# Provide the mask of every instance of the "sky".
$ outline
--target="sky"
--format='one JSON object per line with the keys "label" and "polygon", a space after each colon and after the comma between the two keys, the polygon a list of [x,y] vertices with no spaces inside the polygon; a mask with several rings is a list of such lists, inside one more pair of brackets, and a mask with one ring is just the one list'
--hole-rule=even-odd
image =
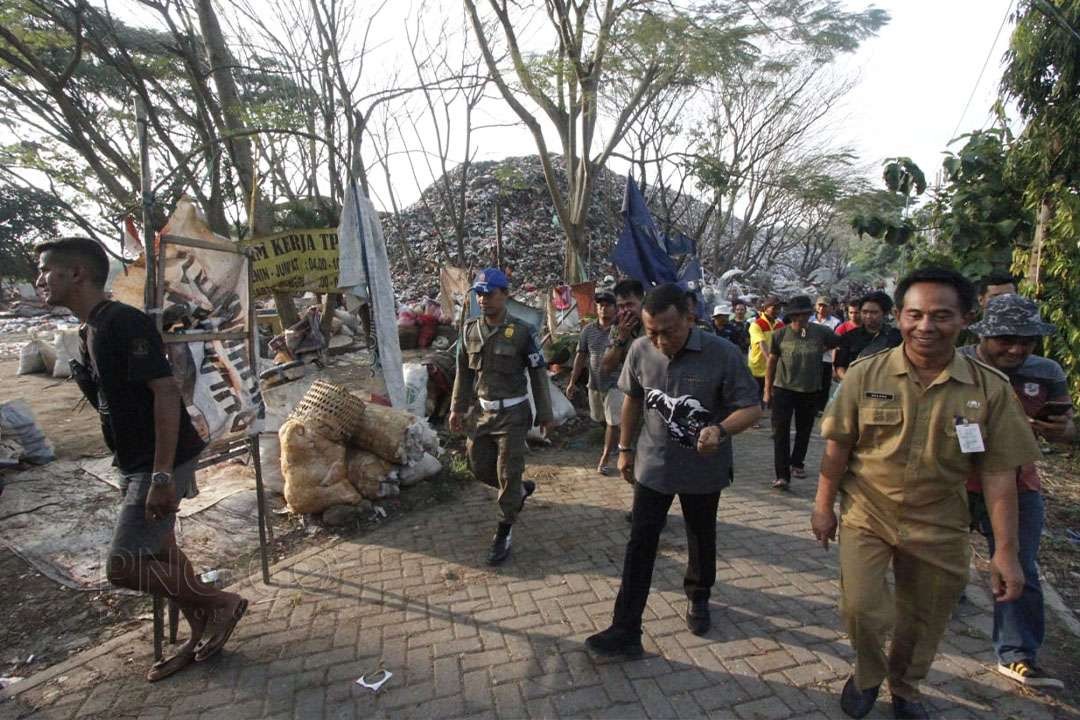
{"label": "sky", "polygon": [[[959,125],[959,135],[987,125],[995,98],[1012,27],[1011,18],[994,41],[1012,0],[893,0],[874,3],[889,12],[892,18],[884,29],[839,66],[858,72],[859,82],[847,100],[847,114],[834,120],[846,126],[843,135],[854,144],[862,158],[879,166],[885,158],[905,155],[913,158],[931,181],[941,165],[942,154]],[[989,61],[980,81],[980,71],[989,54]]]}
{"label": "sky", "polygon": [[[853,54],[841,57],[834,66],[838,75],[856,77],[857,83],[847,98],[827,117],[825,131],[839,144],[853,147],[872,181],[879,181],[882,162],[889,157],[909,156],[921,167],[932,184],[948,144],[957,135],[988,124],[1012,27],[1011,19],[1001,26],[1015,0],[878,0],[874,2],[844,1],[851,10],[872,5],[886,10],[892,19],[875,37],[867,41]],[[476,137],[478,161],[536,152],[533,139],[523,125],[485,130]],[[419,193],[403,159],[395,169],[395,189],[403,206],[415,201]],[[511,124],[517,120],[499,97],[481,108],[486,122]],[[395,24],[395,13],[408,14],[409,4],[387,7],[379,21]],[[384,207],[389,204],[377,178],[372,185],[374,204]],[[546,127],[549,149],[558,147],[554,132]],[[617,159],[608,163],[615,172],[626,172]]]}

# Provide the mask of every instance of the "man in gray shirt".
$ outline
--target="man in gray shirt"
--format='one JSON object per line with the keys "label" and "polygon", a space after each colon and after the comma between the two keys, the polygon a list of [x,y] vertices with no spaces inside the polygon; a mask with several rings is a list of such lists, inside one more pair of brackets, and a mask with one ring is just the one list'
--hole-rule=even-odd
{"label": "man in gray shirt", "polygon": [[588,396],[591,420],[605,425],[604,446],[596,471],[604,476],[610,473],[609,462],[614,456],[619,435],[619,427],[623,395],[617,387],[618,372],[604,372],[602,365],[603,358],[611,343],[610,338],[615,316],[616,298],[611,290],[604,288],[596,291],[595,300],[597,311],[597,321],[588,325],[582,330],[570,380],[567,386],[567,397],[573,399],[582,376],[587,375]]}
{"label": "man in gray shirt", "polygon": [[[641,621],[649,592],[659,538],[675,495],[679,496],[687,531],[688,561],[684,587],[689,599],[686,622],[692,633],[703,636],[711,625],[708,602],[715,577],[716,541],[716,515],[720,491],[731,483],[732,449],[730,437],[746,429],[761,416],[756,385],[739,350],[728,341],[694,328],[684,291],[674,284],[664,284],[647,294],[641,314],[645,335],[631,344],[618,385],[625,395],[620,426],[619,472],[634,488],[631,534],[626,550],[620,591],[616,600],[612,626],[586,639],[587,648],[602,656],[641,656]],[[644,411],[644,421],[637,449],[633,448],[634,432]]]}

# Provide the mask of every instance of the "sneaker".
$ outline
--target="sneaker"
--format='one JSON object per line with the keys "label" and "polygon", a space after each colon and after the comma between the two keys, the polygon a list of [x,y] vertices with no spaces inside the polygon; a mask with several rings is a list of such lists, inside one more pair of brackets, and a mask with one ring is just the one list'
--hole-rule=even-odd
{"label": "sneaker", "polygon": [[864,717],[873,709],[879,693],[880,685],[860,691],[856,686],[854,676],[850,676],[841,693],[840,706],[844,713],[850,717],[858,719]]}
{"label": "sneaker", "polygon": [[500,523],[492,542],[492,545],[487,558],[487,564],[492,566],[501,564],[509,557],[511,548],[512,526],[504,523]]}
{"label": "sneaker", "polygon": [[619,657],[634,658],[641,657],[644,653],[639,633],[634,633],[612,626],[605,630],[589,637],[585,641],[586,648],[598,655],[605,657]]}
{"label": "sneaker", "polygon": [[523,490],[523,494],[520,506],[518,512],[520,513],[523,509],[525,502],[536,490],[536,485],[534,481],[528,480],[522,482]]}
{"label": "sneaker", "polygon": [[1049,675],[1035,664],[1025,660],[1005,664],[999,664],[997,668],[998,672],[1024,685],[1032,687],[1042,687],[1064,689],[1064,683],[1060,680]]}
{"label": "sneaker", "polygon": [[772,489],[783,490],[788,490],[790,485],[790,481],[782,478],[777,478],[772,484]]}

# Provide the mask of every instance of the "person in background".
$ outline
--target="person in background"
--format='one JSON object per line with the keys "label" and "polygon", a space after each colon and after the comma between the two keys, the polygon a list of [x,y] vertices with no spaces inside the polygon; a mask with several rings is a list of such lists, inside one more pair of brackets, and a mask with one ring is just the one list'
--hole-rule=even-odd
{"label": "person in background", "polygon": [[[956,351],[955,340],[975,313],[975,287],[960,274],[943,268],[922,268],[900,280],[896,293],[903,344],[854,362],[824,414],[822,434],[826,441],[811,524],[814,535],[825,548],[839,530],[841,611],[855,655],[854,672],[843,688],[839,706],[848,717],[863,718],[873,709],[882,682],[888,678],[895,718],[929,718],[919,692],[967,580],[970,562],[969,515],[965,484],[974,473],[981,476],[996,545],[990,564],[992,593],[998,602],[1009,603],[1020,597],[1025,580],[1017,556],[1017,470],[1042,456],[1025,415],[1004,375]],[[834,505],[839,492],[841,517],[838,523]],[[886,580],[891,565],[895,583]]]}
{"label": "person in background", "polygon": [[861,324],[843,336],[843,341],[834,353],[834,370],[839,380],[843,380],[848,368],[855,360],[899,345],[902,341],[900,331],[888,323],[887,319],[893,309],[893,302],[884,291],[875,291],[859,300]]}
{"label": "person in background", "polygon": [[751,374],[758,384],[760,393],[763,401],[766,374],[770,349],[770,345],[773,331],[783,325],[779,318],[779,314],[782,304],[781,300],[775,295],[769,295],[762,300],[761,314],[749,324],[749,330],[750,348],[748,354],[748,363]]}
{"label": "person in background", "polygon": [[703,317],[704,307],[699,295],[695,290],[688,290],[686,293],[687,302],[693,324],[703,332],[714,334],[715,330],[713,324],[710,320]]}
{"label": "person in background", "polygon": [[[822,353],[822,380],[816,407],[818,415],[822,413],[830,395],[833,376],[833,362],[835,350],[829,349]],[[828,296],[819,296],[815,304],[815,313],[810,319],[810,323],[824,326],[834,333],[841,323],[840,319],[831,314],[832,302]]]}
{"label": "person in background", "polygon": [[[747,306],[745,302],[741,300],[736,300],[733,304],[733,321],[745,327],[748,323],[747,312]],[[749,347],[748,341],[746,350],[748,351]]]}
{"label": "person in background", "polygon": [[749,351],[749,334],[746,324],[730,320],[732,309],[730,303],[721,303],[714,307],[712,315],[713,326],[715,334],[728,340],[743,352]]}
{"label": "person in background", "polygon": [[603,372],[617,375],[620,371],[630,343],[642,334],[641,317],[641,306],[644,295],[644,289],[640,281],[629,279],[624,279],[615,284],[613,290],[616,301],[616,318],[611,330],[611,344],[601,360],[601,368]]}
{"label": "person in background", "polygon": [[475,428],[468,438],[467,453],[471,470],[480,481],[498,490],[498,524],[487,559],[489,565],[500,565],[510,556],[513,524],[536,487],[532,481],[523,481],[527,432],[534,423],[529,401],[526,373],[531,384],[536,410],[535,422],[547,432],[554,426],[545,360],[534,327],[509,315],[506,308],[509,280],[497,267],[479,272],[472,288],[477,295],[482,317],[465,322],[459,347],[449,426],[450,432],[463,432],[465,416],[477,402],[480,407]]}
{"label": "person in background", "polygon": [[841,323],[835,330],[835,333],[842,336],[858,327],[861,323],[860,302],[860,298],[853,298],[848,300],[847,305],[847,320]]}
{"label": "person in background", "polygon": [[[642,315],[646,335],[631,344],[618,385],[625,394],[619,449],[619,472],[625,481],[634,485],[632,524],[611,626],[587,638],[584,645],[600,656],[640,657],[643,653],[641,639],[643,614],[647,604],[660,535],[675,496],[679,497],[687,534],[688,561],[683,586],[687,596],[686,626],[695,635],[705,635],[711,626],[709,603],[716,567],[716,515],[721,491],[730,484],[732,459],[731,436],[745,430],[760,414],[755,385],[738,350],[729,343],[695,328],[690,320],[685,292],[672,283],[655,287],[645,299]],[[635,429],[644,415],[644,422],[639,438],[635,438]]]}
{"label": "person in background", "polygon": [[995,297],[1007,294],[1014,294],[1018,293],[1016,278],[1008,273],[995,273],[980,279],[977,285],[980,310],[985,310],[989,301]]}
{"label": "person in background", "polygon": [[80,320],[81,357],[72,363],[73,376],[88,401],[98,412],[103,435],[120,475],[121,495],[118,516],[106,562],[106,578],[115,586],[174,600],[191,628],[191,636],[172,656],[155,663],[145,675],[150,683],[169,677],[194,662],[206,660],[221,651],[249,604],[241,595],[222,591],[202,581],[176,542],[175,523],[180,501],[197,496],[195,469],[205,443],[194,428],[165,354],[164,344],[152,318],[135,308],[109,299],[104,291],[110,265],[104,249],[93,239],[76,237],[55,240],[37,245],[39,275],[35,283],[47,305],[68,307]]}
{"label": "person in background", "polygon": [[[772,408],[771,418],[773,431],[775,479],[773,489],[788,490],[792,477],[805,478],[804,462],[816,413],[822,379],[820,366],[823,353],[837,346],[841,340],[826,325],[810,323],[812,308],[809,296],[799,295],[790,299],[786,305],[785,325],[772,333],[764,389],[764,402]],[[795,441],[792,449],[790,432],[793,414],[795,421]]]}
{"label": "person in background", "polygon": [[[1005,294],[990,299],[984,308],[983,319],[969,328],[979,339],[978,344],[961,347],[959,352],[982,362],[1006,375],[1036,434],[1051,442],[1072,442],[1077,436],[1066,375],[1060,365],[1052,360],[1034,355],[1033,350],[1039,338],[1054,332],[1056,328],[1042,320],[1036,303],[1015,294]],[[1039,667],[1037,655],[1045,636],[1043,596],[1037,559],[1045,515],[1039,472],[1034,462],[1022,465],[1016,477],[1018,497],[1018,556],[1024,579],[1023,593],[1015,601],[994,603],[993,641],[1000,673],[1022,684],[1035,687],[1064,688],[1064,683]],[[987,539],[991,556],[996,550],[991,518],[987,514],[979,476],[973,475],[968,479],[969,505],[972,509],[972,522]]]}
{"label": "person in background", "polygon": [[587,387],[591,420],[605,425],[604,446],[597,467],[597,472],[606,476],[610,471],[609,463],[614,456],[619,436],[619,427],[623,396],[617,385],[618,376],[614,373],[605,373],[601,367],[604,354],[610,345],[611,329],[614,323],[616,302],[614,292],[605,288],[595,292],[595,301],[597,309],[597,321],[589,324],[582,330],[566,395],[573,399],[582,376],[587,376]]}

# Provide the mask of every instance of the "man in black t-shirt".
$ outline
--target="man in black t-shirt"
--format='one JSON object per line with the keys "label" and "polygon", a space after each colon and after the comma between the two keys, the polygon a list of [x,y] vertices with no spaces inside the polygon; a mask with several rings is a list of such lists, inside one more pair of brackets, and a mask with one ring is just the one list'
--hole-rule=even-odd
{"label": "man in black t-shirt", "polygon": [[103,434],[121,476],[122,499],[107,562],[107,577],[113,585],[174,599],[191,627],[191,637],[173,656],[154,664],[146,676],[151,682],[167,677],[195,661],[203,660],[219,652],[246,609],[247,601],[235,594],[224,592],[202,582],[176,543],[174,529],[179,500],[196,495],[194,467],[205,444],[193,428],[165,355],[163,342],[151,318],[135,308],[107,299],[104,289],[108,273],[108,261],[102,246],[89,238],[66,238],[37,245],[39,272],[36,284],[48,305],[69,307],[81,321],[82,362],[73,362],[74,376],[87,398],[99,413]]}
{"label": "man in black t-shirt", "polygon": [[888,324],[887,319],[892,310],[893,302],[885,292],[875,291],[859,299],[861,324],[843,335],[842,342],[836,351],[834,358],[834,370],[838,378],[842,380],[849,366],[859,357],[868,356],[900,345],[902,340],[899,330]]}

